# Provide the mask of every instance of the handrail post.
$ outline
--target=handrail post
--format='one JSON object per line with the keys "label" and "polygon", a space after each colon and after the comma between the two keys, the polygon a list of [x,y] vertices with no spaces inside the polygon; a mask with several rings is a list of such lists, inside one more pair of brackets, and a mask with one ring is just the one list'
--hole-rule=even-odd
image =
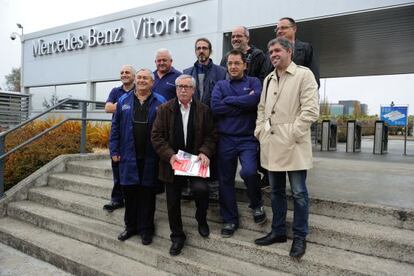
{"label": "handrail post", "polygon": [[[4,195],[5,180],[4,177],[4,170],[5,158],[1,159],[0,160],[0,200]],[[5,152],[5,136],[0,136],[0,156],[2,156]]]}
{"label": "handrail post", "polygon": [[82,109],[82,113],[81,132],[81,137],[80,152],[81,154],[85,154],[86,152],[86,139],[87,117],[87,102],[82,102],[81,105]]}

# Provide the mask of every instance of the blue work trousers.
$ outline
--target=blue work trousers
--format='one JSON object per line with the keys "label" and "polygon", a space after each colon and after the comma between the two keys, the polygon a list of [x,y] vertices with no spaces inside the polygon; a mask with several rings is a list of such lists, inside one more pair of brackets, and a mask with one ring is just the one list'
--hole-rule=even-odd
{"label": "blue work trousers", "polygon": [[258,142],[254,136],[235,136],[221,135],[218,144],[217,155],[219,182],[219,192],[220,212],[225,224],[226,223],[233,223],[237,225],[239,224],[239,218],[236,198],[235,183],[235,177],[239,158],[241,166],[240,175],[244,182],[247,188],[247,195],[250,201],[249,207],[254,209],[263,205],[259,182],[260,184],[260,177],[257,170]]}

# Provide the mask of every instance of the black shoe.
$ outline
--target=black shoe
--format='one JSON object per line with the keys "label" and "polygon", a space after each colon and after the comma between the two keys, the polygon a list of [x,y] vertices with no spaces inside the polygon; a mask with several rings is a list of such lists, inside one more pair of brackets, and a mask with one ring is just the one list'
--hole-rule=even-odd
{"label": "black shoe", "polygon": [[117,209],[120,208],[124,207],[124,203],[120,203],[111,201],[112,202],[108,202],[110,203],[104,205],[103,208],[105,210],[109,212],[112,212]]}
{"label": "black shoe", "polygon": [[256,245],[267,246],[265,245],[270,245],[274,243],[283,243],[287,241],[287,239],[286,235],[275,235],[272,233],[270,233],[265,236],[261,238],[256,239],[254,242]]}
{"label": "black shoe", "polygon": [[266,222],[267,220],[266,214],[263,206],[261,206],[253,210],[253,214],[254,222],[257,224],[262,224]]}
{"label": "black shoe", "polygon": [[143,245],[148,245],[152,243],[153,239],[153,235],[148,234],[144,233],[146,234],[142,234],[141,237],[141,241]]}
{"label": "black shoe", "polygon": [[118,240],[123,241],[124,241],[137,234],[137,233],[133,231],[129,231],[125,230],[123,232],[119,234],[118,239]]}
{"label": "black shoe", "polygon": [[176,241],[174,242],[173,242],[171,246],[169,251],[170,255],[175,256],[180,254],[184,246],[184,241]]}
{"label": "black shoe", "polygon": [[198,231],[201,236],[205,238],[209,236],[210,232],[209,227],[207,223],[201,223],[203,224],[198,224]]}
{"label": "black shoe", "polygon": [[297,238],[296,236],[293,240],[292,246],[289,255],[292,257],[296,258],[300,258],[305,254],[306,248],[306,240],[302,238]]}
{"label": "black shoe", "polygon": [[239,226],[233,223],[225,223],[222,229],[221,230],[221,236],[225,238],[229,238],[229,237],[233,236],[234,233],[237,229],[238,227]]}

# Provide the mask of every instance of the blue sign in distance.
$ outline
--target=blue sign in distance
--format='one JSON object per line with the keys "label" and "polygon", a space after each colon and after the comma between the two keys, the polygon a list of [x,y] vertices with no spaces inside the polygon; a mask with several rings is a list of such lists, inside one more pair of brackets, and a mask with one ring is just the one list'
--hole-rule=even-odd
{"label": "blue sign in distance", "polygon": [[405,127],[407,125],[408,113],[408,106],[381,106],[381,120],[382,120],[390,126],[401,126]]}

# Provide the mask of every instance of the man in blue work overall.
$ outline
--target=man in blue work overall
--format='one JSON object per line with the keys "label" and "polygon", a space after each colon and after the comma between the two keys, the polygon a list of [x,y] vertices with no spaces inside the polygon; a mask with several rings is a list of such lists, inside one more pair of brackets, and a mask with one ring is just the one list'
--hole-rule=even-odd
{"label": "man in blue work overall", "polygon": [[137,72],[135,80],[136,87],[135,91],[126,94],[119,99],[112,123],[110,142],[110,151],[111,157],[114,162],[119,162],[120,176],[120,182],[125,200],[125,230],[117,237],[121,242],[137,234],[141,235],[142,244],[147,245],[151,243],[154,235],[154,219],[156,192],[159,184],[157,179],[158,173],[158,165],[159,159],[153,148],[150,138],[153,123],[156,116],[156,108],[166,101],[161,95],[151,91],[154,80],[153,73],[147,69],[142,69]]}
{"label": "man in blue work overall", "polygon": [[217,127],[219,135],[219,140],[216,154],[218,163],[220,212],[224,221],[224,225],[221,231],[222,237],[231,237],[237,229],[239,225],[239,217],[237,207],[235,188],[235,176],[238,163],[236,159],[240,160],[241,168],[240,175],[244,182],[247,188],[247,194],[250,200],[250,208],[252,209],[254,221],[259,224],[266,222],[266,215],[264,211],[260,186],[260,177],[257,172],[258,142],[254,135],[257,107],[260,98],[262,86],[260,80],[255,77],[250,77],[245,75],[246,62],[244,54],[240,50],[232,49],[227,56],[227,67],[230,80],[219,81],[213,89],[211,105],[211,109],[217,120]]}

